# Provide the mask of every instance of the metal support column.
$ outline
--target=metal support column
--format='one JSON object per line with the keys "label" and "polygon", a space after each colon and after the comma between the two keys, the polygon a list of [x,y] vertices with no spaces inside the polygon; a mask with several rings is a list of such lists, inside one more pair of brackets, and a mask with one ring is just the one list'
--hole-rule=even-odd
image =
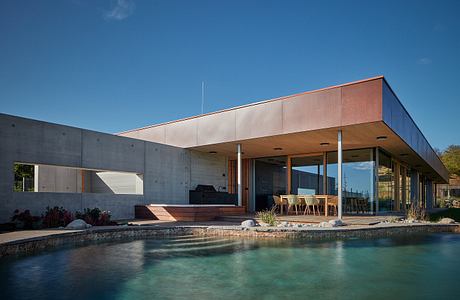
{"label": "metal support column", "polygon": [[237,184],[238,202],[238,206],[242,206],[242,148],[241,144],[238,144],[237,147]]}
{"label": "metal support column", "polygon": [[338,129],[338,159],[337,163],[338,171],[338,219],[342,219],[342,131]]}

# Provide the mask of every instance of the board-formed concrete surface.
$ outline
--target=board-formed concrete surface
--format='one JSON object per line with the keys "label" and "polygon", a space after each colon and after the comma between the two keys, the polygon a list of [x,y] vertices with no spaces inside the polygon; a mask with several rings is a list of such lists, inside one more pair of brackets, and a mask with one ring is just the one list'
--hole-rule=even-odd
{"label": "board-formed concrete surface", "polygon": [[[195,188],[196,184],[212,184],[217,188],[222,186],[227,188],[227,179],[226,175],[227,157],[205,153],[194,153],[194,151],[167,145],[61,125],[2,114],[0,116],[0,223],[9,221],[15,209],[30,210],[33,215],[41,215],[47,207],[62,206],[72,212],[95,207],[110,211],[113,219],[123,219],[134,218],[134,206],[138,204],[165,203],[188,204],[189,190]],[[79,193],[47,192],[13,192],[14,177],[13,172],[13,163],[20,163],[50,165],[96,170],[130,172],[143,175],[143,194]]]}

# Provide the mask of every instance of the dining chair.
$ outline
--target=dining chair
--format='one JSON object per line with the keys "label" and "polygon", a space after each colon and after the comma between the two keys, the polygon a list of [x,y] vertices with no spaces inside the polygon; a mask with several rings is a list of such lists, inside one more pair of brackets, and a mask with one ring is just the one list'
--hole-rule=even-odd
{"label": "dining chair", "polygon": [[300,203],[299,198],[298,200],[297,195],[287,195],[288,208],[287,213],[288,215],[290,210],[294,205],[296,215],[298,215],[298,206]]}
{"label": "dining chair", "polygon": [[272,195],[274,203],[274,208],[276,209],[274,210],[279,209],[280,213],[282,212],[282,207],[283,203],[280,197],[281,196],[273,195]]}
{"label": "dining chair", "polygon": [[327,203],[328,207],[326,209],[330,210],[328,209],[331,207],[333,207],[334,213],[334,215],[337,215],[338,198],[338,197],[339,196],[329,196]]}
{"label": "dining chair", "polygon": [[[319,200],[314,197],[316,196],[312,195],[306,195],[305,197],[306,207],[304,213],[304,215],[308,213],[309,215],[313,210],[313,215],[316,215],[316,211],[320,216],[318,205],[319,207]],[[310,205],[312,208],[312,210],[310,210]]]}
{"label": "dining chair", "polygon": [[302,211],[303,207],[307,206],[306,205],[305,199],[306,195],[297,195],[297,199],[299,200],[299,206],[298,204],[300,211]]}
{"label": "dining chair", "polygon": [[288,195],[280,195],[279,198],[280,196],[281,204],[281,212],[279,213],[283,214],[283,208],[284,206],[288,206]]}

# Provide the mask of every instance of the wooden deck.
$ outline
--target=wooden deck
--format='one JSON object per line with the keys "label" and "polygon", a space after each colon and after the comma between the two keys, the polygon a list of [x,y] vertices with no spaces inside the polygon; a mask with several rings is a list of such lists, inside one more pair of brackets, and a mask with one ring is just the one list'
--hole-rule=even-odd
{"label": "wooden deck", "polygon": [[216,219],[217,217],[231,215],[237,215],[242,214],[245,210],[245,206],[221,205],[170,205],[153,204],[149,205],[135,205],[135,217],[139,219],[171,221],[208,221]]}

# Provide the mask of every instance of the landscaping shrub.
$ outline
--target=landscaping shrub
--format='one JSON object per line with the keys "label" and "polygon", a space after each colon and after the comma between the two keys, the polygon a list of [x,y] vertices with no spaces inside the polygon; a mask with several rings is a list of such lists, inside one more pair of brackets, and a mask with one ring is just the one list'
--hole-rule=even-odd
{"label": "landscaping shrub", "polygon": [[30,212],[30,210],[26,210],[22,212],[21,212],[17,209],[16,209],[12,218],[11,217],[11,222],[14,223],[16,229],[36,229],[40,228],[41,224],[41,218],[38,216],[32,216]]}
{"label": "landscaping shrub", "polygon": [[407,211],[406,216],[407,219],[412,220],[416,220],[423,221],[428,220],[428,216],[425,209],[419,206],[412,203]]}
{"label": "landscaping shrub", "polygon": [[42,224],[43,228],[49,228],[64,227],[74,220],[72,213],[68,211],[62,207],[57,207],[57,206],[52,208],[48,207],[46,209],[44,216],[42,214]]}
{"label": "landscaping shrub", "polygon": [[271,226],[275,226],[277,222],[277,219],[275,211],[275,207],[270,210],[266,210],[257,212],[256,217],[261,219],[262,222],[266,223]]}
{"label": "landscaping shrub", "polygon": [[85,221],[85,222],[94,226],[101,226],[114,225],[117,223],[110,220],[111,218],[110,212],[106,211],[102,211],[98,208],[92,208],[94,209],[87,208],[82,212],[76,212],[75,216],[77,219],[81,219]]}
{"label": "landscaping shrub", "polygon": [[433,213],[429,215],[430,221],[438,221],[443,218],[449,218],[453,219],[457,222],[460,222],[460,208],[449,208],[449,209],[439,212]]}

